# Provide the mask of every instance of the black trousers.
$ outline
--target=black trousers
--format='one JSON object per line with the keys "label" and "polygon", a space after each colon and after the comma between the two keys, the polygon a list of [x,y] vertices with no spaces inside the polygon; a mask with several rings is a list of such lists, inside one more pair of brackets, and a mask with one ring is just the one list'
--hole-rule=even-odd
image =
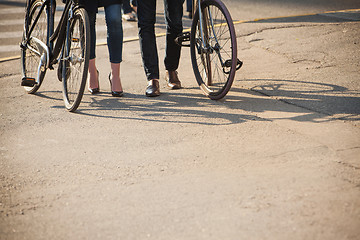
{"label": "black trousers", "polygon": [[[156,0],[137,0],[138,9],[137,9],[140,44],[145,72],[148,80],[155,79],[159,79],[159,65],[158,56],[155,33],[156,11]],[[166,70],[172,71],[178,69],[181,50],[181,47],[175,43],[175,39],[183,30],[182,22],[183,12],[183,6],[184,0],[164,0],[165,20],[167,33],[166,36],[166,50],[164,62]]]}

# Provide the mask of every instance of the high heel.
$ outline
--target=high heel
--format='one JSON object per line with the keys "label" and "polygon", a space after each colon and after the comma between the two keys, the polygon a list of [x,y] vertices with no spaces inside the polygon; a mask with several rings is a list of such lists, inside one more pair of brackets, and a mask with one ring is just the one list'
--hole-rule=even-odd
{"label": "high heel", "polygon": [[[89,86],[88,91],[92,94],[96,94],[100,92],[100,88],[99,87],[97,88],[90,88]],[[98,87],[99,85],[99,72],[97,69],[97,77]]]}
{"label": "high heel", "polygon": [[109,74],[109,79],[111,91],[112,96],[115,97],[122,97],[123,95],[123,91],[112,91],[112,86],[111,75],[111,71]]}

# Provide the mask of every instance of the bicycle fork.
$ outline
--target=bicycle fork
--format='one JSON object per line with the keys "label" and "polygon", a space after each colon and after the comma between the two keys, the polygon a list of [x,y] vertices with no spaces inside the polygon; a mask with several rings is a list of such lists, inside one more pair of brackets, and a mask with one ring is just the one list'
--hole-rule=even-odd
{"label": "bicycle fork", "polygon": [[[231,68],[232,64],[232,60],[230,59],[224,61],[222,57],[220,52],[221,48],[216,34],[215,33],[214,24],[211,11],[209,8],[208,11],[204,13],[205,17],[204,16],[203,21],[207,21],[205,20],[209,18],[210,24],[206,22],[204,23],[211,26],[212,36],[214,37],[212,37],[215,41],[216,42],[214,46],[210,46],[210,37],[208,37],[204,38],[209,42],[205,43],[204,41],[204,49],[211,54],[215,51],[217,54],[222,67],[225,74],[229,74],[231,69],[227,70],[225,69],[230,68]],[[236,71],[239,70],[242,66],[243,62],[238,59],[237,60],[236,67]],[[209,35],[207,30],[206,32],[208,36]],[[209,30],[208,26],[205,27]],[[201,28],[202,24],[200,24]],[[203,37],[202,35],[202,39],[204,39]]]}
{"label": "bicycle fork", "polygon": [[[40,58],[39,65],[38,65],[36,78],[27,77],[25,72],[21,82],[21,86],[25,86],[32,87],[36,84],[40,84],[40,76],[42,72],[44,72],[47,67],[49,67],[49,62],[50,56],[49,58],[50,51],[48,45],[43,42],[39,39],[31,36],[32,33],[38,21],[43,10],[47,11],[48,21],[50,16],[49,11],[50,11],[49,6],[49,1],[45,1],[41,7],[38,14],[34,20],[31,24],[30,29],[26,29],[24,39],[20,44],[20,47],[25,53],[22,54],[26,54],[26,50],[29,49],[31,53],[36,55]],[[28,14],[31,6],[30,3],[27,7],[25,21],[29,21],[29,16]],[[24,24],[27,26],[29,24]],[[46,30],[49,31],[49,29]]]}

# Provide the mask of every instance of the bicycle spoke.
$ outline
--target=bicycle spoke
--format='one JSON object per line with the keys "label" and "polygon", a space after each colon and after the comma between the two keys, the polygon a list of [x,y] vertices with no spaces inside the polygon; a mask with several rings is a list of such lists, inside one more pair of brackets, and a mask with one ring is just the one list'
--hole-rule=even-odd
{"label": "bicycle spoke", "polygon": [[[35,79],[37,83],[32,87],[24,86],[26,91],[31,94],[35,93],[39,88],[42,82],[45,75],[45,69],[41,71],[38,77],[38,69],[39,63],[41,59],[41,52],[37,45],[31,38],[36,38],[45,43],[46,43],[47,29],[47,17],[45,9],[41,13],[40,11],[45,1],[40,0],[36,0],[31,3],[33,4],[28,8],[28,19],[25,23],[24,29],[23,40],[25,40],[25,36],[29,34],[25,31],[28,31],[35,23],[33,30],[29,38],[29,42],[22,47],[21,54],[22,70],[23,76],[27,78],[31,78]],[[36,23],[34,22],[38,15],[39,17]]]}
{"label": "bicycle spoke", "polygon": [[87,17],[86,12],[82,9],[77,9],[74,14],[74,18],[72,19],[70,24],[69,35],[66,41],[66,45],[65,47],[66,51],[64,64],[63,77],[65,79],[64,84],[64,95],[65,105],[69,111],[75,111],[80,103],[82,97],[86,82],[89,54],[89,27],[86,19]]}
{"label": "bicycle spoke", "polygon": [[193,23],[197,24],[192,26],[191,43],[191,50],[193,62],[194,73],[199,84],[203,91],[212,99],[218,99],[224,96],[231,86],[234,77],[235,69],[234,65],[236,57],[236,40],[234,28],[229,25],[232,21],[230,16],[224,5],[218,0],[203,0],[201,4],[203,16],[203,35],[200,31],[200,27],[199,13],[196,12]]}

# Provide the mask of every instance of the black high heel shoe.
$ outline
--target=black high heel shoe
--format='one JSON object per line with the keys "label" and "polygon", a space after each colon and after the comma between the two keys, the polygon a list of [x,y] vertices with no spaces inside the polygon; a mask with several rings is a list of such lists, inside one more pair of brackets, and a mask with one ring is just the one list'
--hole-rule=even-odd
{"label": "black high heel shoe", "polygon": [[[112,96],[117,97],[122,97],[123,95],[123,91],[113,91],[111,90],[111,92]],[[109,80],[111,89],[112,89],[112,88],[111,73],[110,71],[109,76]]]}
{"label": "black high heel shoe", "polygon": [[[96,94],[100,92],[100,88],[99,87],[97,88],[93,88],[93,89],[89,87],[88,90],[91,94]],[[99,86],[99,72],[97,69],[97,80]]]}

